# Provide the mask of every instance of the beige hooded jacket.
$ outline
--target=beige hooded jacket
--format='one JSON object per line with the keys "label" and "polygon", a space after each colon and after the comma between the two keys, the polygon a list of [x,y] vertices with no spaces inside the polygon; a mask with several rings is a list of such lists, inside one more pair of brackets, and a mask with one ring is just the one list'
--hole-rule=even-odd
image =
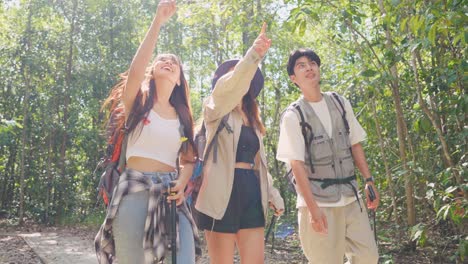
{"label": "beige hooded jacket", "polygon": [[[244,95],[248,92],[251,81],[257,69],[259,63],[261,59],[254,49],[250,48],[242,60],[235,66],[234,70],[224,75],[218,80],[212,93],[204,103],[204,118],[206,129],[207,146],[210,144],[223,117],[230,112],[228,123],[234,131],[230,134],[226,129],[222,129],[219,133],[218,137],[217,162],[213,162],[213,151],[210,152],[208,157],[205,157],[206,162],[203,170],[203,180],[197,200],[196,205],[197,210],[215,219],[220,219],[224,216],[230,197],[233,185],[237,147],[243,122],[241,114],[234,109],[239,103]],[[273,204],[277,210],[284,209],[284,202],[278,191],[273,185],[273,181],[271,176],[267,170],[267,162],[263,142],[263,138],[257,128],[256,132],[260,142],[260,148],[256,158],[255,166],[256,174],[259,178],[264,216],[267,217],[269,202]]]}

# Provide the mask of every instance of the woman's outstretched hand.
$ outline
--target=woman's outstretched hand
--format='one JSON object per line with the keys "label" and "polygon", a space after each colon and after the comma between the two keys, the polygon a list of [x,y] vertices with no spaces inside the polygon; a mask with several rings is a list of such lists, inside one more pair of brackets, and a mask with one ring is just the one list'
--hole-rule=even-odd
{"label": "woman's outstretched hand", "polygon": [[262,57],[264,57],[271,45],[272,40],[268,38],[266,34],[266,30],[267,26],[265,22],[264,22],[260,33],[256,40],[254,41],[253,46],[253,47],[258,54]]}
{"label": "woman's outstretched hand", "polygon": [[161,25],[168,21],[175,13],[176,11],[176,1],[174,0],[161,0],[158,5],[156,13],[156,22],[160,24]]}

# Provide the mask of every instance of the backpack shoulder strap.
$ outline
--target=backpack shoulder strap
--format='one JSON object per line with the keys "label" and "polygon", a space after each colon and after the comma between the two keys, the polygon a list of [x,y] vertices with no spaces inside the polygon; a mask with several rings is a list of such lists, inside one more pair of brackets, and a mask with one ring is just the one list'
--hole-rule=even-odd
{"label": "backpack shoulder strap", "polygon": [[126,129],[125,131],[124,138],[123,138],[120,149],[120,154],[119,158],[118,169],[121,174],[124,169],[126,164],[126,152],[128,140],[128,133]]}
{"label": "backpack shoulder strap", "polygon": [[[340,96],[335,92],[333,92],[331,93],[336,102],[337,102],[341,108],[341,114],[342,118],[345,128],[347,135],[351,134],[350,133],[350,127],[348,121],[346,117],[346,111],[343,103],[344,99],[344,98]],[[349,149],[350,153],[352,153],[352,146],[350,146]],[[336,105],[336,103],[335,102],[335,107]]]}
{"label": "backpack shoulder strap", "polygon": [[230,113],[229,113],[224,116],[223,117],[217,129],[216,133],[219,133],[225,127],[228,132],[229,133],[233,133],[233,130],[229,124],[228,121]]}
{"label": "backpack shoulder strap", "polygon": [[[310,151],[310,147],[314,136],[313,132],[312,127],[305,119],[303,112],[298,102],[296,102],[291,105],[292,109],[293,109],[299,114],[300,120],[301,131],[302,133],[305,145],[305,150],[307,151],[308,155],[309,162],[311,169],[312,173],[315,173],[315,171],[312,160],[312,156]],[[310,133],[310,137],[307,136],[307,129]]]}
{"label": "backpack shoulder strap", "polygon": [[[346,132],[349,136],[350,130],[349,124],[346,117],[346,111],[343,102],[344,99],[335,92],[331,92],[331,94],[333,98],[339,105],[341,110],[341,114],[344,124],[346,131]],[[335,104],[336,106],[336,103]]]}
{"label": "backpack shoulder strap", "polygon": [[303,136],[306,138],[306,131],[308,128],[311,132],[312,130],[312,128],[309,123],[306,122],[305,119],[304,115],[298,103],[295,103],[292,105],[299,115],[300,117],[300,124]]}
{"label": "backpack shoulder strap", "polygon": [[[223,117],[220,123],[212,140],[208,146],[207,147],[204,157],[208,157],[209,153],[213,147],[213,162],[215,163],[217,162],[218,146],[218,136],[221,130],[225,127],[228,132],[229,133],[233,133],[233,129],[232,128],[228,123],[228,121],[230,113],[229,113],[224,116]],[[206,130],[205,126],[205,122],[203,122],[202,129]]]}

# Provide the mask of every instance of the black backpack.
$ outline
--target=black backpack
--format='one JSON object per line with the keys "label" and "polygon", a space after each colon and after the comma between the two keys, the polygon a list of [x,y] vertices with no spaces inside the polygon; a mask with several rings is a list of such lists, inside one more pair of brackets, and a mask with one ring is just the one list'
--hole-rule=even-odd
{"label": "black backpack", "polygon": [[[306,122],[304,115],[298,103],[296,102],[291,105],[299,114],[301,120],[300,121],[301,130],[305,144],[305,148],[308,153],[309,163],[311,167],[311,172],[315,172],[310,151],[310,146],[314,137],[313,132],[312,126]],[[350,132],[349,124],[346,118],[346,111],[342,102],[339,96],[336,92],[331,92],[333,98],[337,101],[339,105],[341,110],[341,114],[347,134]],[[296,193],[295,184],[296,184],[293,173],[291,167],[284,176],[287,179],[289,188],[292,192]],[[307,135],[308,131],[309,131],[310,136]],[[289,109],[288,108],[283,114]]]}

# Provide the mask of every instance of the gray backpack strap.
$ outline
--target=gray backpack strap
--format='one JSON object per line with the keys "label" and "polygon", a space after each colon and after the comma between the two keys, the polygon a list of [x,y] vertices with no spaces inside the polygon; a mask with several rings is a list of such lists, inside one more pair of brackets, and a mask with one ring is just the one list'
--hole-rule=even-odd
{"label": "gray backpack strap", "polygon": [[338,103],[340,107],[341,111],[341,113],[345,128],[348,135],[350,134],[350,129],[349,124],[346,118],[346,111],[342,101],[340,98],[340,96],[335,92],[331,92],[332,96]]}
{"label": "gray backpack strap", "polygon": [[[233,133],[233,130],[227,121],[229,117],[229,113],[222,118],[222,119],[218,127],[213,139],[207,147],[207,149],[205,154],[206,158],[213,147],[213,162],[215,163],[217,162],[218,146],[218,135],[220,131],[225,127],[228,132],[229,133]],[[206,129],[204,122],[203,125],[202,129]]]}
{"label": "gray backpack strap", "polygon": [[[306,122],[304,115],[300,107],[298,102],[295,102],[289,106],[281,115],[280,122],[282,122],[283,117],[285,113],[289,110],[296,111],[299,116],[300,120],[299,122],[305,145],[305,149],[308,153],[310,166],[313,174],[315,171],[312,161],[312,157],[310,151],[310,145],[313,139],[313,132],[312,128],[310,124]],[[295,181],[294,176],[292,172],[292,168],[290,168],[286,173],[284,177],[286,177],[288,181],[288,185],[291,191],[296,192],[295,187],[296,182]],[[307,130],[309,130],[311,135],[309,139],[307,136]]]}
{"label": "gray backpack strap", "polygon": [[[180,155],[182,152],[186,152],[188,148],[188,141],[184,141],[180,146],[176,157],[176,171],[179,176],[180,174],[180,158],[179,160]],[[181,139],[185,137],[184,126],[180,120],[179,118],[179,124],[180,122],[179,129],[179,133],[181,137]]]}
{"label": "gray backpack strap", "polygon": [[[301,120],[300,119],[300,124],[302,133],[304,140],[305,146],[305,150],[308,152],[309,162],[311,168],[311,172],[315,174],[315,170],[313,165],[312,158],[310,150],[310,146],[314,137],[314,136],[312,128],[310,124],[306,122],[304,115],[298,103],[295,103],[292,105],[297,112],[298,112]],[[308,139],[307,134],[307,130],[311,131],[310,132],[310,136]]]}
{"label": "gray backpack strap", "polygon": [[119,173],[122,173],[126,166],[126,153],[129,136],[130,131],[129,130],[129,126],[126,124],[131,124],[131,121],[132,123],[134,119],[133,115],[130,115],[128,119],[125,122],[123,130],[124,136],[123,140],[122,141],[119,159],[118,168],[117,166]]}
{"label": "gray backpack strap", "polygon": [[[341,112],[342,118],[345,128],[347,134],[349,137],[350,131],[350,127],[346,117],[346,111],[343,103],[341,98],[340,97],[336,92],[333,92],[331,93],[333,97],[338,103],[341,109]],[[352,153],[352,146],[350,146],[349,151],[350,149],[350,153]],[[336,102],[335,105],[336,107]]]}
{"label": "gray backpack strap", "polygon": [[126,164],[126,152],[128,140],[128,134],[127,130],[125,130],[125,134],[122,142],[119,159],[118,168],[119,172],[122,173]]}

